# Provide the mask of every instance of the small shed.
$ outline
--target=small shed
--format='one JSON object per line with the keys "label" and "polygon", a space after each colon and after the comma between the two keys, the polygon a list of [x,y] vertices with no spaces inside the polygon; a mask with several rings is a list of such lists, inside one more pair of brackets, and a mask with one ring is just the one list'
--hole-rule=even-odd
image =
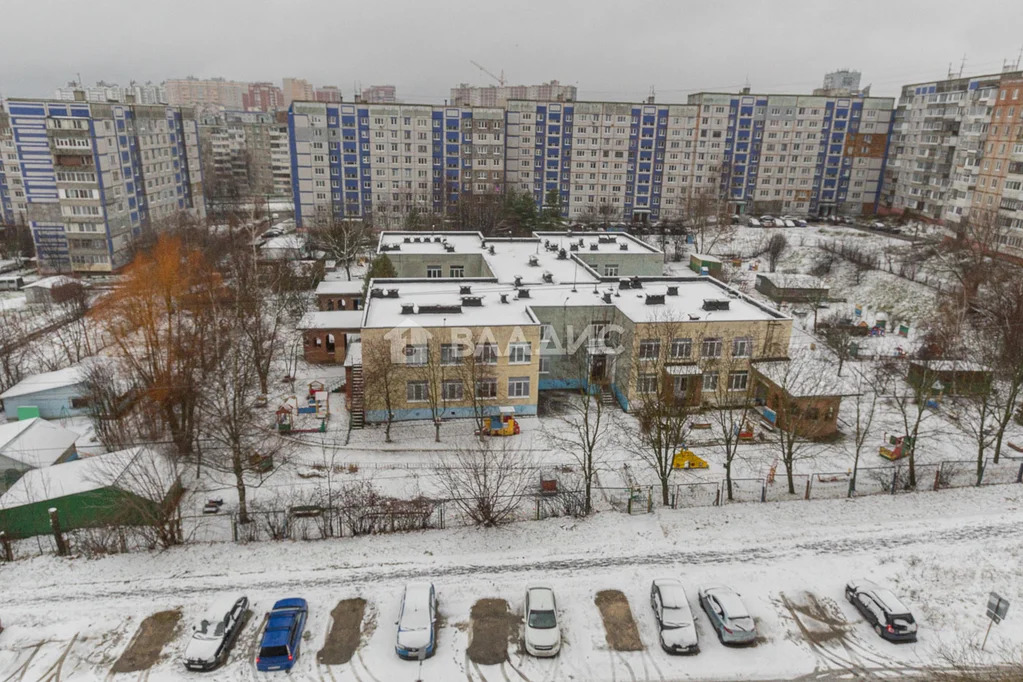
{"label": "small shed", "polygon": [[762,273],[757,275],[755,285],[756,290],[776,302],[789,302],[798,303],[827,301],[829,293],[829,287],[820,279],[810,275],[786,273]]}
{"label": "small shed", "polygon": [[291,233],[269,239],[260,247],[261,257],[265,260],[299,260],[304,257],[306,250],[306,237],[295,233]]}
{"label": "small shed", "polygon": [[359,337],[364,312],[359,310],[317,311],[306,313],[298,323],[297,329],[303,333],[304,358],[307,362],[319,364],[340,364],[344,362],[349,344]]}
{"label": "small shed", "polygon": [[70,298],[79,294],[88,284],[74,278],[64,275],[56,275],[38,280],[24,286],[27,304],[49,306],[56,302]]}
{"label": "small shed", "polygon": [[926,389],[930,387],[935,392],[939,392],[935,385],[940,386],[940,392],[946,395],[982,395],[990,391],[992,380],[992,369],[982,364],[973,361],[943,359],[939,360],[916,360],[909,363],[906,381],[915,387]]}
{"label": "small shed", "polygon": [[80,435],[57,424],[38,418],[34,418],[0,425],[0,492],[7,490],[27,471],[73,460],[77,457],[75,442]]}
{"label": "small shed", "polygon": [[826,356],[807,351],[802,353],[795,360],[761,362],[753,364],[754,400],[764,419],[773,426],[788,430],[802,438],[819,439],[827,438],[838,432],[838,417],[842,397],[848,393],[842,378],[837,375],[833,361]]}
{"label": "small shed", "polygon": [[48,419],[82,415],[88,413],[88,403],[85,382],[87,368],[83,363],[60,370],[32,375],[19,382],[0,395],[7,420],[18,419],[18,407],[33,406],[38,408],[38,416]]}
{"label": "small shed", "polygon": [[0,497],[0,530],[6,531],[10,537],[21,538],[50,533],[48,509],[55,508],[59,511],[62,527],[66,530],[109,525],[146,525],[158,519],[166,508],[177,504],[182,492],[179,474],[171,461],[152,448],[138,447],[112,453],[84,458],[59,465],[30,470]]}
{"label": "small shed", "polygon": [[722,277],[722,260],[716,257],[708,254],[694,253],[690,255],[690,269],[699,274],[703,274],[703,269],[706,268],[709,275],[720,280]]}

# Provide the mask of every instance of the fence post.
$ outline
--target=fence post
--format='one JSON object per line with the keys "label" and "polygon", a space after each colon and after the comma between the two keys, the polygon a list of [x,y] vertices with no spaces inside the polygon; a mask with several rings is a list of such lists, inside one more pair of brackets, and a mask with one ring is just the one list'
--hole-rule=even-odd
{"label": "fence post", "polygon": [[804,498],[805,500],[809,500],[811,495],[811,488],[812,474],[808,479],[806,485],[805,497]]}
{"label": "fence post", "polygon": [[13,562],[13,551],[10,539],[5,531],[0,531],[0,545],[2,545],[3,557],[6,562]]}
{"label": "fence post", "polygon": [[891,484],[891,490],[890,494],[894,495],[896,492],[897,483],[898,477],[899,467],[893,468],[893,472]]}
{"label": "fence post", "polygon": [[766,502],[766,482],[762,482],[761,503]]}
{"label": "fence post", "polygon": [[653,506],[652,499],[653,499],[652,494],[652,487],[648,488],[648,508],[647,513],[652,513]]}
{"label": "fence post", "polygon": [[938,491],[940,488],[940,477],[941,469],[940,465],[936,470],[935,474],[935,478],[933,486],[933,491]]}
{"label": "fence post", "polygon": [[[721,491],[721,487],[719,486],[716,491],[716,495],[715,499],[714,506],[720,506],[721,504],[721,497],[722,499]],[[1023,469],[1020,470],[1023,471]]]}
{"label": "fence post", "polygon": [[58,508],[52,507],[47,510],[50,518],[50,523],[56,542],[59,556],[67,556],[69,553],[67,543],[61,529]]}
{"label": "fence post", "polygon": [[1023,464],[1021,464],[1017,475],[1016,482],[1019,483],[1023,483]]}

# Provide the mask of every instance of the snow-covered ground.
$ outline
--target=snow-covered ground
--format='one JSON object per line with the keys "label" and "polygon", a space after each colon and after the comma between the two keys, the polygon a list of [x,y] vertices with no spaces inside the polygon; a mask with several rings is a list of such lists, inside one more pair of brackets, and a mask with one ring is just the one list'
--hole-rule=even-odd
{"label": "snow-covered ground", "polygon": [[[254,612],[226,666],[207,680],[287,679],[284,674],[256,674],[253,661],[262,615],[277,598],[306,597],[311,613],[302,652],[290,679],[369,682],[400,680],[632,680],[836,678],[841,677],[928,678],[930,668],[944,665],[943,653],[978,642],[988,624],[983,609],[990,590],[1012,601],[1007,620],[993,629],[983,661],[994,665],[1023,644],[1021,561],[1023,557],[1023,485],[894,496],[882,503],[867,499],[659,511],[642,517],[603,512],[585,520],[556,519],[492,529],[459,529],[314,542],[192,545],[161,552],[121,555],[94,560],[45,557],[0,566],[4,595],[0,610],[6,630],[0,636],[0,679],[108,680],[110,667],[128,645],[142,619],[158,611],[181,609],[183,621],[144,680],[187,679],[180,660],[192,624],[212,599],[227,591],[248,594]],[[563,650],[556,660],[532,660],[511,643],[507,664],[486,667],[468,661],[469,612],[476,599],[504,598],[518,612],[526,586],[539,581],[552,586],[558,597],[563,629]],[[398,660],[394,653],[394,624],[404,583],[425,578],[437,585],[441,618],[437,656],[421,664]],[[894,645],[881,640],[843,598],[844,580],[863,576],[891,586],[911,608],[921,628],[917,644]],[[682,579],[696,617],[702,651],[694,657],[671,657],[659,649],[649,602],[649,581],[665,575]],[[757,622],[760,637],[753,647],[732,649],[719,645],[697,603],[697,588],[710,583],[730,585],[740,593]],[[368,601],[360,644],[351,663],[337,666],[320,665],[315,658],[331,626],[329,613],[339,600],[358,596]],[[645,650],[637,652],[610,651],[594,596],[602,589],[619,589],[627,595]]]}

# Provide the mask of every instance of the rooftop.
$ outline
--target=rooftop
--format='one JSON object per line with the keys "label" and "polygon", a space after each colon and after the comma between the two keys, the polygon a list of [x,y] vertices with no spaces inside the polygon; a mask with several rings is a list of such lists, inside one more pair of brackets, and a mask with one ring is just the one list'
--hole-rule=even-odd
{"label": "rooftop", "polygon": [[0,399],[5,399],[38,393],[44,391],[74,386],[84,382],[86,369],[83,363],[56,371],[37,374],[28,377],[16,384],[0,395]]}
{"label": "rooftop", "polygon": [[758,273],[757,276],[771,283],[778,288],[795,289],[828,289],[828,285],[821,279],[808,274],[786,273]]}
{"label": "rooftop", "polygon": [[353,280],[349,281],[339,280],[329,280],[320,282],[315,292],[318,295],[333,295],[356,294],[361,293],[364,283],[360,280]]}
{"label": "rooftop", "polygon": [[0,425],[0,455],[21,463],[32,468],[37,468],[51,465],[72,446],[79,435],[54,423],[38,418],[33,418]]}
{"label": "rooftop", "polygon": [[298,330],[308,330],[357,329],[361,328],[364,311],[360,310],[344,311],[317,311],[304,313],[297,326]]}

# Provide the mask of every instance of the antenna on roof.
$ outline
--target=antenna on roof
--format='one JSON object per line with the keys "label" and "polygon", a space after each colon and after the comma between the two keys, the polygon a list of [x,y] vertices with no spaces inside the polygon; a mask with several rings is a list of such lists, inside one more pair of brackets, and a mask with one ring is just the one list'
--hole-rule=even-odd
{"label": "antenna on roof", "polygon": [[959,77],[961,78],[965,67],[966,59],[966,55],[965,52],[962,58],[959,73]]}

